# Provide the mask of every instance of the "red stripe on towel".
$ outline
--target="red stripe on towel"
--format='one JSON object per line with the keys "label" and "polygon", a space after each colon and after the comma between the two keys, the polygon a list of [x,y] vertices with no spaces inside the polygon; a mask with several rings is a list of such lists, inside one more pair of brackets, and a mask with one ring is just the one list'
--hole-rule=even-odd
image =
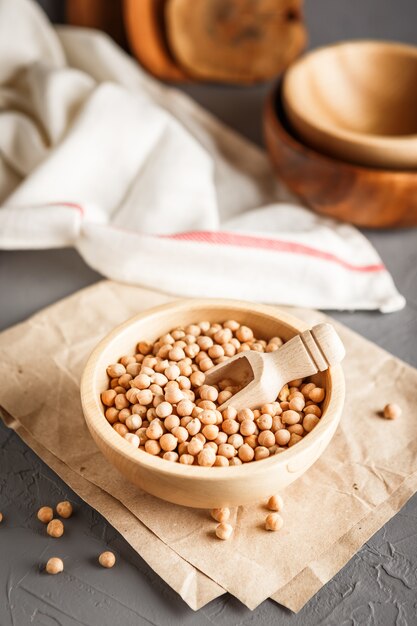
{"label": "red stripe on towel", "polygon": [[319,250],[302,244],[276,239],[259,237],[228,232],[216,231],[192,231],[168,235],[162,235],[159,237],[182,241],[186,241],[219,245],[229,245],[242,247],[255,248],[273,251],[295,254],[300,254],[317,258],[338,264],[348,270],[362,272],[375,272],[384,271],[386,267],[382,264],[362,265],[354,265],[331,253]]}

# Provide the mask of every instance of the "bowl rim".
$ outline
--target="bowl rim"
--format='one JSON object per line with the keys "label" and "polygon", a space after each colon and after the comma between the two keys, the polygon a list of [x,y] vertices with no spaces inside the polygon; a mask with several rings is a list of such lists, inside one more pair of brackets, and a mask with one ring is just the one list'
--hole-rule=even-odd
{"label": "bowl rim", "polygon": [[171,462],[135,448],[116,432],[106,420],[99,395],[95,391],[94,378],[98,362],[104,350],[122,334],[136,324],[153,316],[158,317],[170,312],[190,311],[195,309],[196,313],[201,309],[226,307],[241,311],[250,311],[282,322],[298,333],[310,327],[304,321],[276,307],[242,301],[225,299],[199,299],[178,299],[146,310],[130,318],[113,329],[100,341],[89,356],[82,374],[80,389],[83,412],[88,428],[116,453],[140,466],[166,477],[197,478],[211,481],[220,480],[239,480],[246,475],[255,472],[275,469],[282,464],[286,465],[302,453],[316,444],[325,436],[329,428],[336,427],[341,417],[345,395],[345,380],[341,365],[328,369],[328,375],[332,377],[332,384],[335,392],[331,394],[319,424],[298,443],[284,452],[265,459],[236,466],[222,467],[211,467],[191,466]]}
{"label": "bowl rim", "polygon": [[[374,133],[362,133],[352,130],[346,130],[332,123],[324,124],[316,121],[309,115],[302,113],[298,103],[291,102],[292,115],[296,115],[308,126],[317,130],[328,137],[334,137],[352,145],[365,147],[385,148],[389,143],[389,148],[398,147],[409,149],[410,144],[417,144],[417,131],[411,134],[397,135],[389,135]],[[376,49],[389,48],[393,55],[406,55],[410,58],[415,58],[417,65],[417,46],[393,41],[363,39],[359,40],[348,40],[318,47],[297,59],[285,72],[282,79],[282,98],[285,111],[288,115],[288,93],[286,88],[292,75],[298,71],[312,59],[341,48],[349,48],[372,47]]]}
{"label": "bowl rim", "polygon": [[305,143],[296,133],[295,129],[292,128],[282,105],[282,90],[283,78],[280,78],[272,87],[266,98],[265,104],[264,127],[264,132],[267,133],[270,127],[275,141],[284,141],[297,153],[331,166],[337,165],[345,170],[350,172],[354,175],[370,176],[404,180],[413,179],[417,177],[417,168],[405,168],[399,169],[360,164],[344,160],[339,157],[329,155]]}

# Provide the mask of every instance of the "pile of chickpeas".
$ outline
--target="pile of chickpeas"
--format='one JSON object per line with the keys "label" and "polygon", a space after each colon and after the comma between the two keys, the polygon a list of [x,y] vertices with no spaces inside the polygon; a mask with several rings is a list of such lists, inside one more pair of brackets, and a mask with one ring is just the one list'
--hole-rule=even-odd
{"label": "pile of chickpeas", "polygon": [[108,366],[109,386],[101,395],[106,418],[113,428],[133,446],[169,461],[190,465],[226,467],[264,459],[281,452],[296,444],[317,425],[322,414],[321,404],[325,397],[325,390],[306,379],[293,380],[280,390],[275,401],[254,410],[247,408],[238,411],[231,405],[221,412],[217,409],[240,389],[235,380],[225,379],[212,386],[205,384],[205,374],[214,366],[241,352],[248,350],[271,352],[279,349],[284,341],[279,337],[273,337],[268,341],[255,338],[252,329],[232,319],[221,324],[205,321],[173,329],[152,343],[139,342],[134,355],[122,356],[118,362]]}

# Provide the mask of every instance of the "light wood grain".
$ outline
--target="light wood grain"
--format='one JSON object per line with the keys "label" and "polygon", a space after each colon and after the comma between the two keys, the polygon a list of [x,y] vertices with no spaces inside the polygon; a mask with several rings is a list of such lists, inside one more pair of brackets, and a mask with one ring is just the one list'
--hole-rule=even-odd
{"label": "light wood grain", "polygon": [[334,328],[329,324],[320,324],[309,330],[305,331],[290,340],[275,352],[263,353],[252,350],[241,353],[218,365],[207,372],[206,377],[206,383],[210,385],[215,384],[224,378],[230,378],[243,388],[218,408],[222,411],[230,405],[239,411],[245,407],[253,409],[267,403],[275,401],[281,388],[290,381],[309,376],[325,370],[340,363],[344,357],[345,353],[344,347]]}
{"label": "light wood grain", "polygon": [[266,104],[264,118],[264,131],[267,148],[279,178],[310,207],[319,213],[363,227],[378,228],[400,227],[417,225],[417,171],[405,171],[385,170],[354,165],[342,160],[330,157],[307,146],[299,139],[286,118],[282,107],[281,96],[281,86],[279,83],[271,93]]}
{"label": "light wood grain", "polygon": [[387,42],[365,41],[356,41],[329,46],[309,53],[292,65],[286,73],[283,82],[283,104],[290,123],[306,143],[325,153],[350,162],[367,166],[395,169],[417,168],[417,47]]}
{"label": "light wood grain", "polygon": [[133,318],[112,331],[95,349],[86,364],[81,383],[81,401],[87,425],[96,443],[108,461],[130,481],[149,493],[173,503],[200,508],[210,508],[243,504],[265,498],[281,490],[301,475],[316,461],[330,441],[338,425],[343,406],[345,390],[343,372],[339,365],[317,375],[317,383],[326,387],[326,394],[323,415],[317,427],[300,442],[287,451],[264,460],[234,467],[211,467],[187,466],[170,462],[134,448],[114,431],[105,418],[99,394],[109,385],[105,367],[123,355],[133,353],[136,343],[140,340],[152,341],[173,327],[203,320],[218,321],[234,319],[253,328],[255,335],[261,339],[279,335],[287,340],[308,329],[305,323],[284,312],[272,307],[225,300],[188,300],[171,303],[148,311]]}

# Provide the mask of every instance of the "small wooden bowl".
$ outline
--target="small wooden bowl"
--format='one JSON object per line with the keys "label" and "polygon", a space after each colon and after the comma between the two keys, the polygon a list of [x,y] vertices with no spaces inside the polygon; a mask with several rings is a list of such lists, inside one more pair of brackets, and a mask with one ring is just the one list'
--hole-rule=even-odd
{"label": "small wooden bowl", "polygon": [[356,41],[332,45],[309,53],[293,64],[286,73],[283,80],[283,106],[290,123],[305,143],[328,155],[356,164],[400,170],[417,168],[417,47],[393,43],[373,41]]}
{"label": "small wooden bowl", "polygon": [[281,98],[281,86],[279,83],[268,98],[265,109],[264,120],[264,134],[267,147],[278,176],[286,185],[308,205],[318,213],[363,227],[380,228],[412,226],[417,225],[417,171],[392,171],[355,166],[343,161],[329,157],[310,148],[301,142],[290,125],[283,110]]}
{"label": "small wooden bowl", "polygon": [[320,456],[330,441],[339,422],[344,400],[344,378],[340,365],[318,376],[318,383],[326,387],[326,399],[322,418],[316,428],[298,443],[287,451],[264,460],[233,467],[212,467],[188,466],[167,461],[134,448],[113,430],[105,418],[99,394],[109,385],[105,367],[119,359],[122,355],[133,354],[136,345],[139,340],[152,341],[172,328],[203,320],[218,321],[233,319],[251,326],[258,337],[263,338],[279,335],[287,340],[308,327],[304,322],[272,307],[225,300],[187,300],[172,303],[149,310],[131,319],[115,329],[101,341],[88,360],[81,380],[81,397],[83,410],[88,427],[94,440],[104,455],[129,481],[153,495],[173,503],[198,508],[212,508],[241,505],[267,497],[278,492],[304,473]]}

